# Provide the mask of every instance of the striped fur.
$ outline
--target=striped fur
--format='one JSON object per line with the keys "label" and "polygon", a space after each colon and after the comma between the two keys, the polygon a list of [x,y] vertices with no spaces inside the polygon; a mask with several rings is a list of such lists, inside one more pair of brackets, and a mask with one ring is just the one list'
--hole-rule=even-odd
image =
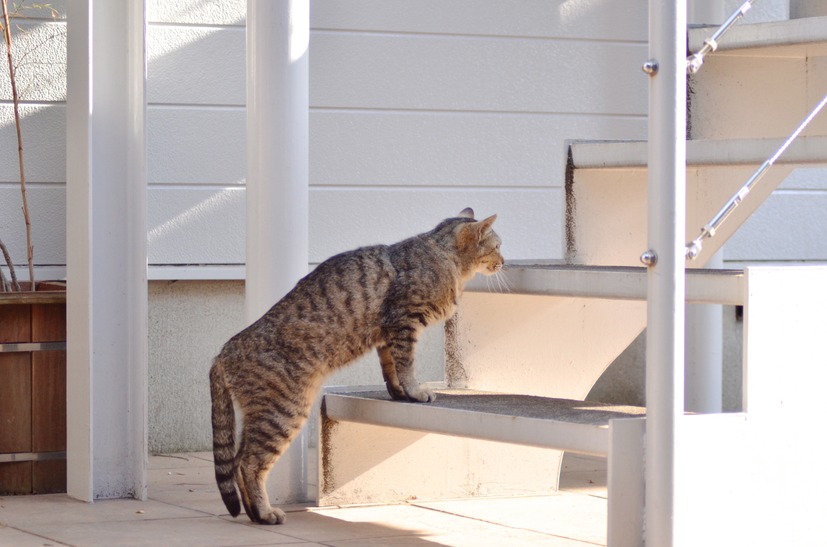
{"label": "striped fur", "polygon": [[[463,210],[458,217],[447,219],[431,231],[394,244],[365,247],[334,256],[318,266],[256,322],[230,339],[215,359],[210,372],[215,477],[224,503],[232,516],[238,516],[242,503],[250,520],[264,524],[278,524],[284,522],[284,512],[270,505],[265,488],[266,475],[303,425],[325,376],[376,347],[389,394],[395,399],[425,402],[434,400],[433,392],[416,381],[413,358],[418,336],[425,327],[453,315],[464,284],[478,272],[491,275],[501,270],[500,239],[491,228],[496,216],[475,222],[471,208]],[[236,451],[234,401],[242,415],[241,435]]]}

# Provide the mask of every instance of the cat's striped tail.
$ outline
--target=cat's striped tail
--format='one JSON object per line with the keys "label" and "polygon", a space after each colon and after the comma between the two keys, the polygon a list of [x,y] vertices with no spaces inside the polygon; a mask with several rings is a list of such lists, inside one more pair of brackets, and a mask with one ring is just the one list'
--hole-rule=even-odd
{"label": "cat's striped tail", "polygon": [[240,512],[240,503],[236,487],[234,475],[235,443],[235,421],[234,410],[231,396],[226,387],[222,371],[221,362],[217,357],[210,371],[210,385],[212,405],[213,450],[216,482],[223,501],[230,514],[234,517],[238,516]]}

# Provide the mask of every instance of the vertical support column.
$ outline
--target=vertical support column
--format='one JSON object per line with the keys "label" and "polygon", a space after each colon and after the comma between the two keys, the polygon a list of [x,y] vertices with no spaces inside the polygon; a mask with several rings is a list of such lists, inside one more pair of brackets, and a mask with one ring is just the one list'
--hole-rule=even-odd
{"label": "vertical support column", "polygon": [[[685,358],[685,408],[686,412],[707,413],[718,413],[722,412],[723,388],[723,311],[721,304],[693,304],[686,307],[685,324],[686,339]],[[723,251],[719,250],[705,266],[709,268],[721,268],[723,264]]]}
{"label": "vertical support column", "polygon": [[87,501],[105,498],[146,497],[147,432],[146,427],[147,369],[147,284],[145,130],[145,25],[144,2],[139,0],[75,0],[68,3],[67,154],[67,467],[67,490],[70,496]]}
{"label": "vertical support column", "polygon": [[[247,187],[246,306],[248,323],[255,321],[307,273],[308,262],[309,92],[309,0],[247,0]],[[304,464],[306,460],[307,435],[303,432],[277,463],[272,472],[269,490],[272,502],[283,503],[306,499]]]}
{"label": "vertical support column", "polygon": [[685,270],[685,183],[686,81],[685,70],[686,0],[665,1],[649,0],[649,61],[646,67],[650,75],[649,100],[648,237],[650,251],[645,258],[649,266],[647,315],[648,319],[646,389],[647,402],[645,488],[646,545],[669,547],[676,542],[675,510],[676,506],[675,476],[680,419],[684,411],[683,389]]}

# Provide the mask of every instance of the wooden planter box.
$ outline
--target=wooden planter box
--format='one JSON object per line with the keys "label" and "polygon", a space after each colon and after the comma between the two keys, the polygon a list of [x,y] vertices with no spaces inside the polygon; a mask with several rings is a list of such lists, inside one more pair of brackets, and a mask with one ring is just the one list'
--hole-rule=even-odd
{"label": "wooden planter box", "polygon": [[66,298],[65,285],[38,283],[38,292],[0,293],[0,495],[66,492]]}

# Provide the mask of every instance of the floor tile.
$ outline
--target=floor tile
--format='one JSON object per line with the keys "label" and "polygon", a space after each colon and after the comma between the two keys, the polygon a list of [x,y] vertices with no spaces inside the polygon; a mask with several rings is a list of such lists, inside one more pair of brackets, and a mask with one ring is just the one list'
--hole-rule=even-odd
{"label": "floor tile", "polygon": [[410,511],[416,509],[397,505],[395,509],[390,511],[382,507],[371,507],[372,511],[355,511],[348,509],[330,509],[288,513],[285,524],[280,526],[280,532],[295,538],[307,541],[327,543],[331,541],[341,540],[377,538],[411,535],[428,531],[411,518]]}
{"label": "floor tile", "polygon": [[29,547],[46,547],[51,546],[58,547],[66,544],[54,541],[0,524],[0,546]]}
{"label": "floor tile", "polygon": [[12,496],[0,498],[0,522],[16,528],[26,529],[42,523],[46,517],[50,524],[64,525],[106,522],[140,521],[150,518],[188,518],[205,516],[200,512],[155,501],[141,501],[128,499],[108,500],[101,500],[94,503],[87,503],[70,498],[64,494],[30,496]]}
{"label": "floor tile", "polygon": [[73,500],[64,494],[0,498],[0,545],[31,546],[100,546],[211,545],[236,546],[290,545],[294,547],[449,546],[461,547],[486,545],[576,547],[605,544],[606,500],[596,496],[605,495],[605,461],[567,455],[564,461],[564,487],[570,489],[557,496],[529,498],[509,498],[424,502],[379,506],[309,508],[303,505],[281,506],[288,513],[286,524],[279,526],[254,525],[243,513],[237,520],[229,516],[220,498],[214,480],[211,452],[150,456],[149,501],[123,500],[105,500],[90,504]]}
{"label": "floor tile", "polygon": [[566,453],[564,457],[559,486],[560,490],[594,496],[607,499],[607,462],[606,458],[579,455]]}
{"label": "floor tile", "polygon": [[562,493],[552,496],[517,498],[504,498],[430,502],[416,503],[417,506],[431,509],[516,529],[531,531],[579,541],[601,544],[606,543],[607,504],[605,500],[596,497],[567,493]]}
{"label": "floor tile", "polygon": [[217,517],[202,517],[198,518],[161,519],[138,521],[96,523],[92,528],[87,524],[57,525],[52,524],[33,527],[32,531],[45,537],[73,545],[94,547],[162,545],[166,547],[190,547],[196,544],[200,547],[225,546],[272,545],[298,544],[302,543],[294,538],[278,533],[277,527],[257,527],[239,526]]}
{"label": "floor tile", "polygon": [[212,454],[208,452],[201,452],[197,453],[165,454],[151,455],[148,461],[148,470],[163,469],[174,469],[200,467],[205,468],[213,468],[213,463]]}
{"label": "floor tile", "polygon": [[149,477],[150,487],[148,493],[149,499],[214,515],[226,515],[228,512],[221,499],[215,480],[213,467],[188,467],[174,468],[157,468],[149,471]]}

